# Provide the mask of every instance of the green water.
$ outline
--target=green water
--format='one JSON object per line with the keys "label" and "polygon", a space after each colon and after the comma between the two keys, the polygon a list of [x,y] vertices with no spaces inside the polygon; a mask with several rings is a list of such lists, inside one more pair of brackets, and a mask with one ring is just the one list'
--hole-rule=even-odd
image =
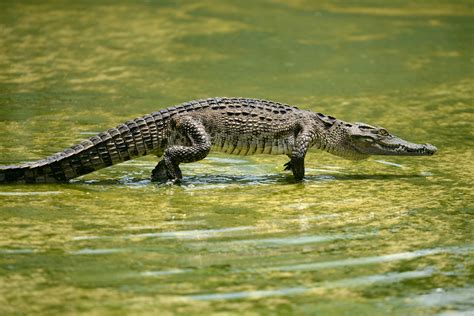
{"label": "green water", "polygon": [[149,156],[91,174],[65,185],[4,185],[0,187],[0,314],[173,315],[208,314],[283,315],[469,315],[474,312],[473,155],[474,39],[474,12],[472,1],[276,1],[183,1],[129,2],[5,1],[0,4],[0,164],[40,159],[129,119],[184,101],[213,96],[240,96],[270,99],[329,114],[348,121],[360,121],[383,126],[409,141],[434,143],[440,150],[434,157],[409,158],[375,157],[363,162],[346,161],[322,152],[310,153],[306,159],[307,179],[296,185],[282,169],[288,158],[276,156],[239,157],[214,154],[202,161],[183,166],[183,186],[154,185],[147,180],[158,159]]}

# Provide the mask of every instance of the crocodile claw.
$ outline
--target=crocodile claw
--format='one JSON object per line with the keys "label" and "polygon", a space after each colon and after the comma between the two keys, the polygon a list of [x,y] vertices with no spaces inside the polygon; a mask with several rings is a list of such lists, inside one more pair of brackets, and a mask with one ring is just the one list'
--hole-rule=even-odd
{"label": "crocodile claw", "polygon": [[288,162],[284,164],[284,170],[287,171],[288,171],[292,170],[293,166],[292,162],[290,161],[292,160],[288,161]]}

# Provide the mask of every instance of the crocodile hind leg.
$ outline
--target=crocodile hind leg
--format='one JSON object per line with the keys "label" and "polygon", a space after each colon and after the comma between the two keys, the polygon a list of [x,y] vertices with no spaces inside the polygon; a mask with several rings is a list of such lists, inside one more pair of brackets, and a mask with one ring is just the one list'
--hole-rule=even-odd
{"label": "crocodile hind leg", "polygon": [[313,131],[309,129],[302,129],[297,135],[295,141],[293,149],[290,156],[290,161],[284,165],[284,170],[291,170],[294,176],[295,180],[300,181],[303,179],[305,172],[304,162],[305,156],[307,152],[314,137]]}
{"label": "crocodile hind leg", "polygon": [[180,116],[172,118],[171,127],[191,141],[191,146],[174,145],[166,149],[162,160],[157,165],[152,172],[151,180],[154,181],[165,182],[169,180],[174,183],[178,183],[182,178],[182,174],[178,164],[193,162],[203,159],[207,156],[211,148],[210,138],[201,122],[190,116]]}

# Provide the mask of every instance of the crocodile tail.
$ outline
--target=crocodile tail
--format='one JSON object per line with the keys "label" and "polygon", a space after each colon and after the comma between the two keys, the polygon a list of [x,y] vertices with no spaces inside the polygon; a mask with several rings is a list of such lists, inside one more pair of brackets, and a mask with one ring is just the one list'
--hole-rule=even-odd
{"label": "crocodile tail", "polygon": [[0,166],[0,183],[44,183],[65,182],[69,180],[92,172],[110,166],[153,152],[157,152],[160,146],[159,128],[163,122],[150,114],[119,125],[115,128],[102,132],[58,153],[41,160],[13,166]]}

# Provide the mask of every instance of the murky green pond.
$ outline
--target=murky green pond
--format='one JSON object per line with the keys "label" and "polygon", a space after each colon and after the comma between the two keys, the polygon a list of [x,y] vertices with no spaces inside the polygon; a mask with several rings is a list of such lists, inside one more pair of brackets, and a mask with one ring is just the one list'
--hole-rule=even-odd
{"label": "murky green pond", "polygon": [[183,166],[183,186],[155,185],[147,180],[157,157],[147,157],[91,174],[65,185],[2,185],[0,189],[0,314],[113,314],[188,315],[192,314],[361,315],[471,315],[474,311],[474,283],[473,184],[474,12],[472,1],[349,1],[273,1],[155,1],[132,2],[4,1],[0,4],[0,164],[10,164],[42,158],[131,118],[192,99],[214,96],[240,96],[272,99],[329,114],[348,121],[359,121],[384,126],[394,133],[415,142],[431,142],[440,148],[437,156],[425,158],[375,157],[363,162],[346,161],[319,151],[307,156],[307,179],[296,185],[282,169],[287,157],[271,156],[238,157],[213,154],[201,162]]}

